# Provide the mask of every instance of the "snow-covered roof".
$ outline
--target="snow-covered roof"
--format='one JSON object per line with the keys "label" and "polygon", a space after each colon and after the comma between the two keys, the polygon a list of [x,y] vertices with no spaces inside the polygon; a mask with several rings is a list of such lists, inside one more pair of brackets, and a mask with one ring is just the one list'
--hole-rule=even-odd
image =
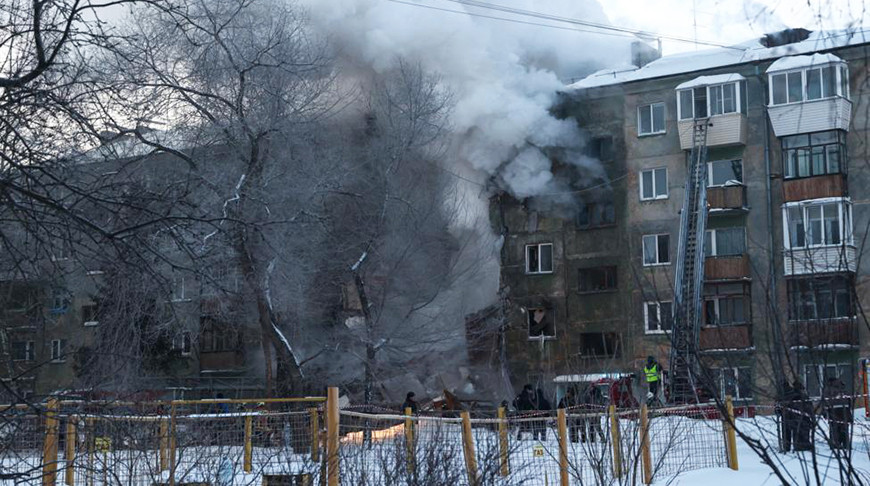
{"label": "snow-covered roof", "polygon": [[736,73],[731,73],[727,74],[706,76],[701,76],[692,80],[682,83],[676,87],[677,90],[686,89],[703,86],[707,86],[745,80],[745,77]]}
{"label": "snow-covered roof", "polygon": [[732,46],[669,55],[656,60],[640,68],[628,67],[601,70],[565,88],[570,91],[605,86],[724,67],[759,61],[770,60],[788,56],[799,55],[870,42],[870,27],[867,28],[814,32],[804,41],[773,47],[766,47],[757,39]]}
{"label": "snow-covered roof", "polygon": [[593,382],[605,379],[617,379],[631,375],[623,373],[596,373],[594,374],[586,374],[564,375],[556,376],[552,381],[556,383],[578,383]]}
{"label": "snow-covered roof", "polygon": [[824,54],[815,53],[811,55],[792,56],[784,57],[776,61],[767,69],[767,73],[801,68],[833,63],[840,63],[845,62],[840,58],[830,53]]}

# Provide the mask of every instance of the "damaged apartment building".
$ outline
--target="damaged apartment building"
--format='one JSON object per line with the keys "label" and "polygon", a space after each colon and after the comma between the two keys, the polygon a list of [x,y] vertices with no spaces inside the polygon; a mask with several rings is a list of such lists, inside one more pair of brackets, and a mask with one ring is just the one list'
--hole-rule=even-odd
{"label": "damaged apartment building", "polygon": [[[704,264],[700,320],[695,339],[697,359],[719,393],[743,401],[770,401],[783,379],[801,379],[811,396],[820,397],[826,377],[837,377],[856,386],[859,360],[868,354],[868,330],[863,310],[870,301],[866,286],[870,265],[862,255],[870,221],[870,169],[867,151],[868,43],[864,32],[813,32],[793,28],[730,48],[696,51],[659,58],[635,68],[601,71],[565,88],[555,109],[563,117],[574,120],[589,137],[588,152],[602,162],[604,177],[573,182],[575,212],[547,212],[544,197],[519,200],[503,192],[490,199],[492,228],[504,237],[500,275],[503,294],[501,310],[467,320],[475,362],[501,363],[515,390],[528,382],[551,390],[567,383],[634,373],[637,387],[643,362],[652,354],[668,370],[675,276],[689,157],[694,144],[693,127],[700,123],[706,129],[706,230],[703,238]],[[503,315],[504,325],[482,325]],[[489,328],[489,338],[474,331]]]}

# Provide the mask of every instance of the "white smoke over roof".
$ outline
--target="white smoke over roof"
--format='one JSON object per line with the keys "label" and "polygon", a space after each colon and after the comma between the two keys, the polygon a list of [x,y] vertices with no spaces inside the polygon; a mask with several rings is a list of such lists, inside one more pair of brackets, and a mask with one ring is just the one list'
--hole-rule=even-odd
{"label": "white smoke over roof", "polygon": [[[605,63],[613,63],[629,57],[631,38],[526,25],[430,9],[424,5],[476,14],[493,15],[492,11],[441,0],[409,0],[410,5],[383,0],[301,0],[309,10],[313,25],[328,36],[346,62],[377,71],[389,70],[399,57],[421,63],[426,70],[439,73],[454,93],[456,104],[451,122],[456,136],[456,159],[480,173],[482,180],[497,175],[504,188],[521,198],[554,190],[554,178],[549,158],[541,148],[556,147],[572,149],[578,154],[584,139],[575,122],[556,119],[549,114],[557,92],[568,78],[588,74]],[[596,0],[513,0],[497,2],[501,5],[603,23],[608,21]]]}

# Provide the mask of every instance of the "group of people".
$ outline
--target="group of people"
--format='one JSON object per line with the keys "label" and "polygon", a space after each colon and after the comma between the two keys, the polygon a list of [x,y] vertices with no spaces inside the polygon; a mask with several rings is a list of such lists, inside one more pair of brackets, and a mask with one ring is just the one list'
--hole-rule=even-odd
{"label": "group of people", "polygon": [[781,395],[775,410],[781,419],[780,430],[780,443],[782,452],[813,450],[813,446],[816,418],[819,413],[827,419],[829,425],[828,440],[831,448],[842,449],[850,448],[849,430],[852,420],[852,398],[846,392],[845,386],[840,379],[832,377],[826,380],[821,399],[817,407],[811,400],[800,381],[796,379],[793,384],[783,382]]}
{"label": "group of people", "polygon": [[[565,395],[558,401],[558,408],[573,409],[574,413],[581,414],[585,412],[601,412],[608,403],[608,400],[597,386],[588,386],[581,396],[572,388],[568,388]],[[567,422],[570,440],[574,442],[587,441],[595,442],[597,435],[603,443],[606,439],[599,417],[570,417]],[[531,384],[527,384],[513,402],[515,410],[520,413],[531,414],[536,411],[549,411],[553,409],[540,388],[534,389]],[[542,420],[532,420],[526,421],[520,420],[517,435],[517,440],[521,440],[524,432],[531,433],[533,440],[546,440],[546,422]]]}

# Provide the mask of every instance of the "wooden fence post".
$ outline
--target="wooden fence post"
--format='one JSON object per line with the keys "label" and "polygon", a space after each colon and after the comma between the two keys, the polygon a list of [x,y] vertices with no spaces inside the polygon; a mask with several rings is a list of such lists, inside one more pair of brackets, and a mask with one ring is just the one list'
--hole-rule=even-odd
{"label": "wooden fence post", "polygon": [[567,431],[567,425],[566,412],[564,408],[559,408],[557,412],[558,437],[559,441],[560,484],[562,486],[569,486],[568,454]]}
{"label": "wooden fence post", "polygon": [[168,419],[160,419],[160,428],[159,432],[160,436],[159,441],[159,471],[161,472],[168,469],[169,431],[170,425]]}
{"label": "wooden fence post", "polygon": [[726,445],[726,452],[728,461],[728,465],[731,469],[736,471],[739,467],[737,454],[736,433],[734,426],[735,420],[732,397],[729,394],[726,398],[726,409],[727,415],[724,422]]}
{"label": "wooden fence post", "polygon": [[469,484],[472,486],[478,486],[477,462],[476,460],[469,411],[461,411],[463,448]]}
{"label": "wooden fence post", "polygon": [[65,484],[69,486],[74,486],[74,474],[75,472],[74,465],[76,442],[76,423],[77,417],[71,415],[68,419],[66,430],[65,455],[65,465],[66,469],[65,473]]}
{"label": "wooden fence post", "polygon": [[498,424],[499,440],[500,468],[500,472],[501,476],[505,477],[509,476],[509,458],[508,449],[509,445],[508,440],[508,424],[506,418],[506,411],[504,407],[498,407],[498,416],[499,420]]}
{"label": "wooden fence post", "polygon": [[175,486],[176,450],[177,444],[176,437],[177,431],[176,408],[174,402],[171,406],[170,421],[169,448],[169,486]]}
{"label": "wooden fence post", "polygon": [[314,463],[317,463],[319,459],[319,447],[320,443],[319,428],[319,417],[317,408],[309,408],[310,420],[311,446],[311,458]]}
{"label": "wooden fence post", "polygon": [[407,417],[404,423],[404,430],[406,442],[406,449],[408,457],[407,461],[407,465],[409,473],[412,477],[414,475],[415,467],[415,446],[414,442],[415,438],[414,422],[412,418],[413,411],[410,407],[406,407],[403,414]]}
{"label": "wooden fence post", "polygon": [[56,484],[58,449],[58,422],[57,415],[58,403],[55,398],[50,398],[47,403],[45,411],[44,437],[43,452],[43,469],[42,482],[43,486],[53,486]]}
{"label": "wooden fence post", "polygon": [[643,484],[651,484],[652,480],[652,461],[650,448],[649,427],[648,408],[646,404],[642,404],[640,422],[641,446],[641,454],[643,478]]}
{"label": "wooden fence post", "polygon": [[339,469],[340,465],[339,460],[339,431],[340,421],[338,388],[329,386],[327,400],[327,480],[328,486],[339,486]]}
{"label": "wooden fence post", "polygon": [[610,431],[613,453],[613,467],[614,477],[619,478],[622,474],[621,441],[618,417],[617,418],[615,405],[609,405],[608,412],[610,423]]}
{"label": "wooden fence post", "polygon": [[249,473],[252,471],[252,433],[253,417],[250,415],[246,415],[244,423],[244,449],[243,468],[244,472]]}

